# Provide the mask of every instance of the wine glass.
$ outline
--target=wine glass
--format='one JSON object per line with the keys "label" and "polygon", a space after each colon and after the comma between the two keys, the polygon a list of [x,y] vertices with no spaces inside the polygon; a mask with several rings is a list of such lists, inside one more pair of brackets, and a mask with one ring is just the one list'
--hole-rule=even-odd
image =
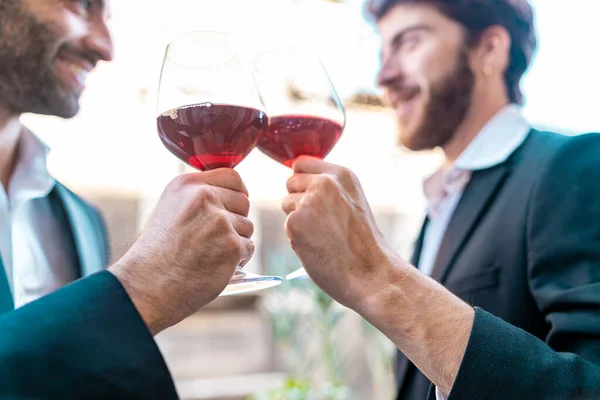
{"label": "wine glass", "polygon": [[[321,60],[306,49],[290,46],[271,50],[260,55],[253,60],[253,72],[262,100],[266,107],[269,118],[269,125],[259,140],[257,147],[266,155],[287,167],[291,167],[295,159],[303,154],[323,159],[332,149],[342,134],[346,121],[345,109]],[[286,279],[308,278],[306,270],[302,268],[287,275]]]}
{"label": "wine glass", "polygon": [[[203,171],[219,168],[233,168],[241,162],[256,145],[261,134],[267,127],[268,119],[250,71],[244,69],[236,54],[232,39],[224,32],[190,32],[178,37],[167,46],[161,71],[157,102],[157,127],[159,136],[164,146],[179,159],[194,168]],[[244,293],[276,286],[284,280],[279,276],[262,276],[245,271],[239,267],[221,296]]]}

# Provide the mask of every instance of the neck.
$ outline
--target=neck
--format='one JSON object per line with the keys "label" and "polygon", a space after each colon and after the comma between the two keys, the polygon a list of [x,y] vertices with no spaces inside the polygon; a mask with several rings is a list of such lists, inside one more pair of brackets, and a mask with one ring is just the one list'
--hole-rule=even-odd
{"label": "neck", "polygon": [[5,190],[7,190],[16,162],[17,152],[17,148],[22,127],[18,115],[15,115],[0,108],[0,180]]}
{"label": "neck", "polygon": [[503,108],[509,104],[508,98],[499,98],[498,101],[482,101],[474,100],[465,117],[457,129],[451,140],[442,147],[444,152],[445,158],[444,168],[449,169],[477,135],[490,120]]}

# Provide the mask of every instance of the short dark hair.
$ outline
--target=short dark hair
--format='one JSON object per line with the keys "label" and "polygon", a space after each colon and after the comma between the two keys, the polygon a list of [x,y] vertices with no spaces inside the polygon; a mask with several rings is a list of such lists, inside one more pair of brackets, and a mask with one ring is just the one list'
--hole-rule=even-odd
{"label": "short dark hair", "polygon": [[505,75],[505,80],[511,102],[522,104],[523,98],[520,86],[521,78],[528,69],[537,46],[537,39],[534,24],[534,14],[528,0],[367,0],[365,11],[368,19],[379,21],[394,7],[401,4],[433,5],[439,12],[462,25],[467,34],[467,45],[472,46],[478,42],[483,32],[488,28],[495,25],[503,26],[508,32],[511,38],[510,59]]}

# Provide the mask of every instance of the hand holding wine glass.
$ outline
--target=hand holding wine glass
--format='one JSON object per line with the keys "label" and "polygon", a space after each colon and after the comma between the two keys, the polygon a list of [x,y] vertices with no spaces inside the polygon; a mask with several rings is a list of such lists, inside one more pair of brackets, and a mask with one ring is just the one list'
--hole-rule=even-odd
{"label": "hand holding wine glass", "polygon": [[386,276],[379,267],[394,254],[378,227],[360,183],[355,175],[349,169],[311,157],[300,157],[295,161],[293,168],[295,173],[287,182],[288,195],[281,206],[288,216],[284,225],[292,247],[316,284],[338,301],[352,309],[358,305],[352,302],[366,298],[364,294],[373,292]]}
{"label": "hand holding wine glass", "polygon": [[[266,155],[288,167],[292,167],[293,161],[302,155],[323,158],[330,152],[337,142],[345,126],[345,111],[341,101],[320,59],[299,48],[289,47],[272,50],[259,56],[253,61],[253,70],[261,96],[269,114],[269,124],[260,139],[257,147]],[[308,274],[301,269],[290,274],[285,279],[305,278]]]}
{"label": "hand holding wine glass", "polygon": [[153,333],[161,332],[164,328],[173,325],[213,301],[226,287],[238,265],[244,265],[253,254],[254,246],[250,238],[253,232],[253,223],[247,218],[250,205],[247,190],[238,174],[232,169],[221,168],[209,171],[183,174],[175,178],[167,185],[146,225],[137,240],[120,260],[110,270],[124,283],[140,314]]}
{"label": "hand holding wine glass", "polygon": [[[244,70],[237,56],[231,39],[227,34],[218,32],[192,32],[179,37],[168,45],[164,59],[159,88],[157,127],[160,139],[166,148],[177,157],[192,167],[202,171],[207,171],[220,168],[233,168],[241,162],[256,145],[259,138],[268,127],[268,120],[251,74]],[[275,276],[262,276],[243,271],[240,266],[222,295],[238,294],[278,285],[283,279]]]}

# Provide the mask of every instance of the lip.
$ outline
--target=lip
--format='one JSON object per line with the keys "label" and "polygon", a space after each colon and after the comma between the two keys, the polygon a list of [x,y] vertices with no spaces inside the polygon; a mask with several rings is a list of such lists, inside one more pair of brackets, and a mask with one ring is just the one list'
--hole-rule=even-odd
{"label": "lip", "polygon": [[85,81],[89,72],[93,70],[93,65],[88,61],[80,57],[78,57],[67,52],[59,52],[55,58],[55,67],[57,73],[65,85],[69,86],[76,90],[81,91],[85,88]]}
{"label": "lip", "polygon": [[396,114],[399,118],[405,118],[409,116],[414,110],[420,98],[420,94],[416,93],[408,99],[402,100],[394,99],[393,103]]}

